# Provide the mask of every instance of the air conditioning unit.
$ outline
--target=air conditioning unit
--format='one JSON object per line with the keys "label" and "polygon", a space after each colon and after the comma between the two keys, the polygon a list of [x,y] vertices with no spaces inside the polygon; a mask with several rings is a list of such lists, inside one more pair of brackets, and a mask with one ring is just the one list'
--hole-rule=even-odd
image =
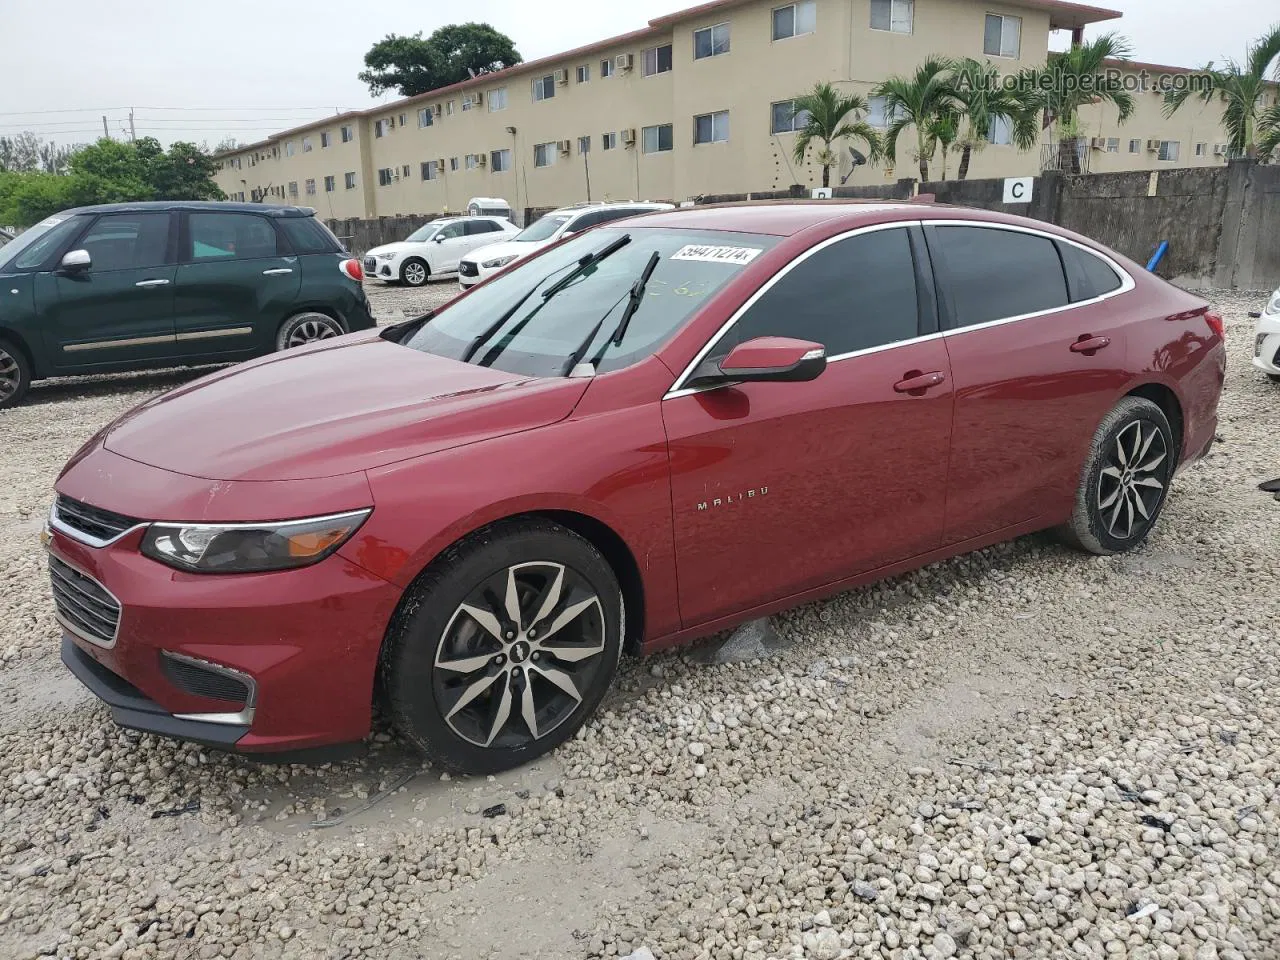
{"label": "air conditioning unit", "polygon": [[1156,139],[1148,139],[1146,142],[1146,150],[1149,152],[1157,152],[1160,148],[1160,140]]}
{"label": "air conditioning unit", "polygon": [[1227,146],[1224,144],[1215,144],[1213,148],[1213,154],[1216,156],[1223,156],[1227,154]]}
{"label": "air conditioning unit", "polygon": [[555,82],[560,85],[567,85],[569,78],[569,73],[567,69],[563,68],[555,71]]}
{"label": "air conditioning unit", "polygon": [[557,145],[560,153],[567,156],[571,151],[571,141],[566,139],[567,140],[560,140]]}
{"label": "air conditioning unit", "polygon": [[626,128],[621,131],[623,143],[627,145],[634,145],[636,141],[636,132],[635,128]]}
{"label": "air conditioning unit", "polygon": [[476,166],[482,168],[486,166],[486,155],[483,153],[476,155]]}
{"label": "air conditioning unit", "polygon": [[442,172],[445,170],[445,166],[446,162],[444,158],[440,158],[436,160],[436,162],[438,171]]}
{"label": "air conditioning unit", "polygon": [[632,69],[633,65],[633,54],[628,53],[616,55],[614,59],[614,66],[616,71],[628,71]]}
{"label": "air conditioning unit", "polygon": [[443,112],[441,104],[435,104],[433,108],[433,113],[436,118],[441,117]]}
{"label": "air conditioning unit", "polygon": [[1103,150],[1106,146],[1106,138],[1100,137],[1091,138],[1090,145],[1091,148],[1097,150]]}

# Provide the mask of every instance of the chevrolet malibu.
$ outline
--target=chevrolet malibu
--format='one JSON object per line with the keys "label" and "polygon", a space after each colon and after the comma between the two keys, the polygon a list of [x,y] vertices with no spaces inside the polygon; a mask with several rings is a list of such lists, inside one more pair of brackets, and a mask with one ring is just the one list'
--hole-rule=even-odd
{"label": "chevrolet malibu", "polygon": [[823,203],[681,209],[587,232],[525,260],[429,316],[308,346],[214,373],[139,406],[91,438],[60,474],[46,538],[64,662],[127,726],[253,754],[314,758],[368,734],[374,702],[383,703],[402,735],[447,771],[499,771],[543,754],[572,736],[603,700],[622,653],[648,653],[883,577],[1048,527],[1085,552],[1110,555],[1140,545],[1158,520],[1174,473],[1210,449],[1225,366],[1221,317],[1206,304],[1090,240],[1043,223],[987,212],[917,203]]}

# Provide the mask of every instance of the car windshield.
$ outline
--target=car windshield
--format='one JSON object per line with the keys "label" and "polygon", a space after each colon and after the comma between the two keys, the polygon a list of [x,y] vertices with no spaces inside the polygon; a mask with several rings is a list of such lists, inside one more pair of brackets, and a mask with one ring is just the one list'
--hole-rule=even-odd
{"label": "car windshield", "polygon": [[528,242],[547,240],[569,219],[569,215],[549,215],[544,216],[518,234],[511,238],[513,242]]}
{"label": "car windshield", "polygon": [[[560,376],[574,351],[600,373],[624,367],[652,354],[708,299],[742,270],[747,263],[779,242],[775,236],[696,230],[609,227],[586,232],[533,259],[524,261],[442,310],[405,343],[413,349],[535,378]],[[660,257],[620,345],[610,342],[629,300],[629,293],[656,251]],[[626,236],[630,240],[574,277],[574,269],[585,255],[602,252]],[[544,296],[560,279],[574,278],[548,298]]]}
{"label": "car windshield", "polygon": [[443,225],[434,221],[425,225],[412,233],[406,238],[406,242],[424,242],[430,240],[441,227]]}
{"label": "car windshield", "polygon": [[55,248],[59,246],[85,223],[84,217],[59,214],[47,218],[24,231],[0,249],[0,270],[11,269],[31,269],[43,263]]}

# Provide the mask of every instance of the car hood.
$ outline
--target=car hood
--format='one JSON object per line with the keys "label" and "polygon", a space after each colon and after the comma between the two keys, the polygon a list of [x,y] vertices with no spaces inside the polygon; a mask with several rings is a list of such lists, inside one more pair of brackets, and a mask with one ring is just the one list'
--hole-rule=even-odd
{"label": "car hood", "polygon": [[484,262],[499,257],[514,255],[520,257],[531,255],[547,246],[552,241],[515,242],[507,241],[502,241],[486,245],[466,255],[463,259],[476,263]]}
{"label": "car hood", "polygon": [[378,246],[366,251],[366,256],[376,256],[380,254],[401,254],[409,251],[418,250],[427,244],[426,243],[403,241],[398,241]]}
{"label": "car hood", "polygon": [[111,452],[148,465],[198,478],[230,481],[307,479],[337,476],[557,422],[570,414],[589,381],[568,379],[532,379],[426,354],[363,332],[314,346],[298,348],[220,371],[144,403],[121,418],[106,431],[102,443]]}

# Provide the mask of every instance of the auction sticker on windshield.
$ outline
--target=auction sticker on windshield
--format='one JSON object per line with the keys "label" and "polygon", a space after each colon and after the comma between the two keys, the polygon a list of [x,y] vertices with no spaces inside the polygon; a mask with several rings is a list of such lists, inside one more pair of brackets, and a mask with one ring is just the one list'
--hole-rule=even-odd
{"label": "auction sticker on windshield", "polygon": [[730,246],[698,245],[692,244],[681,248],[671,256],[671,260],[719,262],[741,265],[747,264],[763,251],[758,248]]}

